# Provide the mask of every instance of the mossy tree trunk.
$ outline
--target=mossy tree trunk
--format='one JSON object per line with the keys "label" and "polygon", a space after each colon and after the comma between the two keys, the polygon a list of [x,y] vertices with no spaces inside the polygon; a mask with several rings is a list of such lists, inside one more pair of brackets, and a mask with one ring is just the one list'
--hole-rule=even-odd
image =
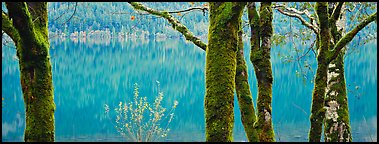
{"label": "mossy tree trunk", "polygon": [[338,55],[338,57],[329,64],[328,69],[328,76],[326,93],[325,104],[326,111],[325,116],[324,134],[325,142],[350,142],[352,141],[350,125],[348,105],[346,88],[346,84],[344,74],[344,63],[343,59],[344,55],[344,51]]}
{"label": "mossy tree trunk", "polygon": [[327,70],[328,66],[327,59],[327,52],[329,48],[330,42],[329,24],[328,17],[328,8],[327,3],[323,2],[324,3],[316,3],[315,7],[319,22],[320,31],[317,35],[318,39],[318,47],[319,45],[317,58],[318,66],[316,72],[316,76],[312,99],[311,114],[310,118],[311,126],[309,134],[309,141],[314,142],[319,142],[321,138],[322,126],[325,114],[324,101],[325,91],[327,79]]}
{"label": "mossy tree trunk", "polygon": [[5,4],[8,10],[8,14],[4,12],[2,14],[2,20],[3,24],[2,29],[5,32],[11,37],[15,44],[17,49],[17,55],[19,59],[20,75],[22,89],[26,111],[26,125],[24,139],[27,142],[32,141],[49,142],[54,141],[55,130],[54,121],[54,114],[55,108],[53,92],[52,77],[52,73],[49,52],[49,46],[47,22],[48,22],[47,11],[47,2],[40,3],[10,2]]}
{"label": "mossy tree trunk", "polygon": [[205,105],[206,133],[206,141],[219,141],[230,142],[234,139],[232,134],[234,122],[234,95],[236,68],[236,56],[238,41],[238,33],[243,9],[246,3],[234,2],[209,2],[210,12],[210,23],[208,37],[208,46],[206,50],[206,82]]}
{"label": "mossy tree trunk", "polygon": [[319,142],[321,138],[323,122],[324,126],[325,141],[329,142],[346,141],[352,141],[350,129],[348,107],[346,91],[346,84],[344,76],[344,63],[343,65],[344,48],[354,37],[357,33],[370,23],[376,20],[376,12],[372,14],[362,21],[355,27],[345,35],[343,35],[344,25],[341,25],[340,18],[344,19],[340,12],[343,10],[343,2],[340,2],[336,5],[329,7],[328,2],[317,2],[315,8],[316,13],[318,17],[319,31],[317,34],[318,54],[317,58],[318,64],[315,81],[315,86],[312,99],[311,115],[310,119],[311,125],[309,136],[309,141],[314,142]]}
{"label": "mossy tree trunk", "polygon": [[248,82],[248,78],[247,67],[246,62],[244,56],[244,46],[242,36],[243,32],[242,30],[242,26],[240,26],[240,29],[238,33],[238,44],[237,59],[237,63],[235,81],[237,97],[241,115],[241,120],[244,127],[245,132],[249,142],[256,142],[259,140],[258,135],[255,128],[254,129],[254,125],[256,121],[256,116],[253,102],[252,95],[250,90],[250,86]]}
{"label": "mossy tree trunk", "polygon": [[[372,14],[360,21],[361,22],[345,34],[343,32],[345,26],[342,21],[346,20],[343,6],[344,2],[316,2],[315,9],[316,17],[309,15],[306,11],[292,10],[295,8],[291,8],[284,5],[276,6],[276,9],[282,14],[299,19],[303,25],[311,29],[316,35],[316,43],[318,67],[316,73],[315,84],[312,96],[312,101],[310,121],[311,125],[309,133],[309,141],[314,142],[319,142],[321,138],[323,124],[325,123],[324,127],[325,140],[334,142],[339,141],[351,141],[351,135],[349,123],[348,109],[345,80],[343,75],[344,71],[343,61],[344,47],[354,38],[357,33],[369,24],[377,19],[377,12],[372,13]],[[303,18],[300,13],[304,14],[309,18],[309,22]],[[280,8],[284,6],[284,10]],[[325,113],[327,118],[325,121]]]}
{"label": "mossy tree trunk", "polygon": [[266,142],[275,141],[273,128],[272,123],[272,110],[271,106],[272,96],[272,86],[273,80],[271,64],[270,58],[271,44],[271,37],[273,33],[273,28],[272,24],[273,16],[273,12],[271,6],[271,2],[261,2],[259,13],[256,11],[256,7],[254,2],[248,3],[248,9],[249,21],[251,28],[251,50],[250,59],[253,64],[256,76],[258,83],[258,96],[257,100],[258,118],[256,125],[255,125],[257,133],[258,133],[259,141]]}
{"label": "mossy tree trunk", "polygon": [[[346,84],[344,74],[344,59],[345,49],[343,48],[334,61],[333,59],[328,66],[327,82],[325,102],[326,114],[325,112],[324,134],[324,138],[325,142],[351,142],[352,140],[350,125],[348,105],[347,97]],[[330,24],[331,28],[331,33],[334,41],[339,41],[344,33],[346,25],[346,16],[344,11],[341,11],[341,15],[338,20],[334,23]],[[344,9],[343,4],[335,5],[333,2],[329,9],[335,9],[335,7],[341,7],[341,9]]]}
{"label": "mossy tree trunk", "polygon": [[[245,130],[246,136],[250,142],[258,141],[258,137],[254,127],[254,123],[256,122],[256,116],[255,112],[251,93],[250,88],[248,81],[247,68],[243,52],[242,32],[241,26],[238,35],[239,38],[238,41],[237,62],[236,66],[235,87],[236,92],[241,114],[241,120],[243,124]],[[173,28],[184,35],[186,39],[190,41],[196,45],[200,48],[205,51],[207,46],[207,45],[194,35],[172,15],[166,11],[159,11],[145,6],[139,3],[135,2],[130,2],[131,6],[137,10],[141,10],[160,17],[165,18],[168,22],[172,24]],[[206,9],[206,7],[203,8]]]}

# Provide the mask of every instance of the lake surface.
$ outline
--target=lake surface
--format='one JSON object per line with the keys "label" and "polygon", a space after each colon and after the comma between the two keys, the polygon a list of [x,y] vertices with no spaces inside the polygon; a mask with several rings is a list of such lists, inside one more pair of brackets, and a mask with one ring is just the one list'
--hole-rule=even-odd
{"label": "lake surface", "polygon": [[[56,136],[56,141],[125,141],[112,125],[112,121],[107,118],[104,112],[104,104],[108,104],[111,112],[121,102],[129,102],[133,96],[134,84],[138,82],[140,95],[148,97],[148,101],[153,101],[158,92],[156,80],[160,82],[160,89],[165,94],[161,105],[167,108],[171,107],[176,99],[179,103],[175,111],[175,116],[170,126],[171,130],[164,141],[205,141],[204,95],[205,91],[205,52],[191,43],[181,39],[165,39],[165,41],[147,40],[138,39],[132,40],[111,39],[107,40],[86,40],[56,39],[51,41],[51,47],[50,51],[53,74],[54,98],[56,106],[55,118]],[[295,73],[300,70],[296,62],[285,63],[281,57],[287,55],[294,55],[291,43],[280,47],[278,46],[273,47],[271,56],[274,79],[273,87],[272,118],[277,141],[306,141],[310,125],[309,121],[312,91],[314,86],[312,81],[316,68],[315,59],[313,55],[306,59],[314,71],[309,73],[306,81]],[[349,90],[348,98],[353,141],[377,141],[377,45],[376,41],[357,48],[360,52],[348,55],[345,60],[345,75]],[[20,73],[14,47],[5,45],[2,49],[2,95],[3,99],[2,116],[2,141],[23,141],[23,135],[25,127],[25,109],[20,84]],[[245,56],[247,60],[249,78],[254,102],[256,102],[257,92],[257,84],[252,65],[249,59],[249,44],[245,41]],[[247,141],[241,121],[236,98],[235,99],[235,116],[234,141]]]}

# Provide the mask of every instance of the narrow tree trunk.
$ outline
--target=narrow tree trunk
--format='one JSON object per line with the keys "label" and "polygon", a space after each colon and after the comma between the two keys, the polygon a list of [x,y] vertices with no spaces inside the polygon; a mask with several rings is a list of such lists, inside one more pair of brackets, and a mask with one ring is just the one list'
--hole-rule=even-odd
{"label": "narrow tree trunk", "polygon": [[[19,34],[19,39],[15,42],[17,50],[17,55],[19,59],[21,85],[26,109],[26,125],[24,139],[26,142],[33,141],[38,141],[42,142],[47,141],[54,141],[55,128],[54,123],[54,112],[55,108],[53,92],[52,75],[49,52],[49,43],[47,29],[47,3],[31,3],[27,5],[24,3],[7,3],[7,7],[9,12],[9,17],[13,19],[13,24]],[[33,8],[33,12],[29,12],[28,7]]]}
{"label": "narrow tree trunk", "polygon": [[210,22],[208,39],[209,43],[206,52],[206,83],[205,106],[206,130],[206,141],[224,141],[229,142],[233,140],[232,132],[234,123],[234,92],[236,69],[236,55],[237,49],[239,24],[240,24],[242,13],[245,3],[226,2],[222,3],[218,3],[210,2]]}
{"label": "narrow tree trunk", "polygon": [[[255,4],[253,2],[249,4],[249,19],[251,27],[252,32],[251,43],[251,61],[253,64],[256,76],[258,83],[258,97],[257,102],[258,116],[258,120],[256,125],[255,125],[257,133],[258,133],[259,141],[264,142],[275,141],[273,128],[272,123],[272,110],[271,106],[272,96],[272,86],[273,80],[271,64],[270,58],[271,44],[271,37],[273,32],[273,28],[272,24],[273,14],[270,2],[263,2],[262,1],[259,16],[256,10]],[[258,45],[262,39],[261,46]]]}
{"label": "narrow tree trunk", "polygon": [[235,78],[236,88],[237,97],[241,115],[241,120],[249,142],[255,142],[259,141],[257,133],[254,127],[254,125],[256,121],[256,117],[252,96],[249,85],[248,80],[247,68],[244,56],[244,50],[242,36],[243,31],[241,25],[238,34],[238,41],[237,62],[236,74]]}
{"label": "narrow tree trunk", "polygon": [[[255,131],[254,124],[256,120],[256,117],[250,89],[248,82],[247,68],[245,60],[243,56],[242,28],[240,25],[240,29],[238,34],[239,38],[237,57],[237,64],[235,80],[236,87],[235,88],[237,93],[238,103],[240,107],[241,117],[242,122],[244,126],[247,138],[251,141],[258,141],[257,135]],[[159,16],[164,18],[168,20],[172,24],[173,28],[183,34],[186,38],[188,40],[192,42],[200,48],[205,51],[207,46],[204,42],[201,41],[197,38],[183,25],[171,15],[166,12],[158,11],[147,7],[139,3],[135,2],[129,3],[136,9],[145,11],[151,14]]]}
{"label": "narrow tree trunk", "polygon": [[321,138],[322,130],[322,126],[325,114],[324,101],[326,84],[327,82],[327,71],[328,67],[327,56],[327,52],[330,46],[330,33],[328,17],[328,4],[325,2],[317,2],[315,7],[320,27],[320,33],[316,35],[318,37],[317,41],[318,45],[318,55],[317,57],[318,67],[316,72],[315,85],[312,98],[311,114],[310,119],[311,125],[309,135],[309,142],[319,142]]}
{"label": "narrow tree trunk", "polygon": [[321,138],[322,130],[322,125],[325,114],[324,103],[325,90],[327,77],[327,65],[325,61],[326,60],[322,60],[323,55],[322,57],[319,53],[318,60],[318,67],[316,72],[315,85],[313,92],[312,101],[311,113],[310,120],[311,124],[309,136],[309,141],[312,142],[319,142]]}

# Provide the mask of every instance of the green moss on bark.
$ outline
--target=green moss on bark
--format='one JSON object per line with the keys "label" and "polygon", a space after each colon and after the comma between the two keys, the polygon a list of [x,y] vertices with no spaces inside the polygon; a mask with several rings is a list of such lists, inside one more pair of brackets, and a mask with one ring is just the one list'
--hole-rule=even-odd
{"label": "green moss on bark", "polygon": [[318,66],[316,72],[315,84],[312,97],[312,101],[311,114],[310,118],[311,126],[309,136],[309,141],[314,142],[319,142],[321,138],[322,129],[322,125],[324,117],[323,111],[326,111],[322,108],[324,108],[324,101],[325,91],[327,79],[327,64],[324,58],[325,58],[325,52],[321,51],[320,52],[318,56]]}
{"label": "green moss on bark", "polygon": [[[348,101],[347,102],[346,84],[344,74],[344,56],[345,52],[343,49],[333,61],[333,58],[328,66],[328,78],[326,90],[325,104],[325,108],[327,109],[324,122],[324,140],[327,142],[351,142],[352,140],[349,118]],[[338,41],[342,38],[342,34],[344,34],[343,29],[345,29],[344,21],[346,20],[344,12],[341,18],[336,20],[341,22],[333,22],[330,26],[331,28],[331,32],[334,41]],[[329,52],[331,56],[334,53]],[[337,26],[338,23],[341,24]],[[339,31],[338,27],[341,29]],[[342,7],[341,5],[338,6]]]}
{"label": "green moss on bark", "polygon": [[328,70],[329,79],[327,87],[327,92],[325,100],[325,107],[328,109],[326,113],[324,137],[326,142],[351,142],[352,140],[350,127],[349,116],[348,104],[346,90],[346,84],[344,76],[344,68],[343,57],[344,53],[341,53],[336,59],[332,61]]}
{"label": "green moss on bark", "polygon": [[316,72],[315,84],[312,97],[311,114],[310,119],[311,125],[309,135],[309,142],[319,142],[321,138],[323,121],[325,116],[324,99],[325,95],[325,91],[327,80],[327,68],[328,70],[327,54],[330,44],[330,32],[328,20],[328,4],[325,2],[317,2],[315,7],[318,18],[318,22],[320,26],[320,32],[321,33],[317,34],[318,48],[319,52],[317,58],[318,66]]}
{"label": "green moss on bark", "polygon": [[259,141],[257,133],[254,127],[254,125],[256,121],[256,116],[254,108],[253,101],[248,80],[247,68],[244,56],[244,50],[242,38],[242,28],[240,24],[240,29],[238,35],[238,44],[237,59],[237,63],[235,80],[237,97],[240,110],[242,123],[244,127],[244,129],[246,133],[246,137],[248,138],[249,142],[255,142]]}
{"label": "green moss on bark", "polygon": [[[17,50],[17,56],[19,57],[20,73],[20,77],[26,112],[25,111],[26,121],[26,125],[24,139],[27,142],[50,142],[54,141],[55,137],[54,113],[55,109],[52,80],[52,73],[49,54],[49,42],[47,34],[47,8],[46,3],[32,3],[30,6],[36,8],[32,16],[29,12],[26,3],[6,3],[9,13],[9,17],[13,19],[13,25],[19,34],[19,38],[15,42]],[[40,20],[46,20],[44,21],[32,23],[32,17],[39,17]]]}
{"label": "green moss on bark", "polygon": [[[251,27],[252,36],[251,43],[251,53],[250,57],[252,64],[253,62],[254,69],[258,83],[258,100],[257,98],[258,119],[255,127],[259,137],[259,141],[266,142],[275,141],[273,128],[272,123],[272,110],[271,106],[272,96],[272,86],[273,80],[271,64],[270,58],[271,44],[271,38],[273,30],[272,22],[273,16],[271,5],[271,3],[263,2],[261,4],[259,15],[256,11],[255,4],[251,3],[248,4],[249,19]],[[258,46],[261,40],[261,46]]]}
{"label": "green moss on bark", "polygon": [[[208,38],[209,43],[206,52],[206,83],[205,106],[206,130],[206,141],[232,141],[233,137],[232,133],[234,122],[234,92],[236,69],[236,52],[238,40],[239,21],[242,15],[243,8],[245,4],[243,3],[234,3],[226,2],[217,7],[215,3],[210,3],[210,24]],[[225,15],[225,18],[221,17]]]}

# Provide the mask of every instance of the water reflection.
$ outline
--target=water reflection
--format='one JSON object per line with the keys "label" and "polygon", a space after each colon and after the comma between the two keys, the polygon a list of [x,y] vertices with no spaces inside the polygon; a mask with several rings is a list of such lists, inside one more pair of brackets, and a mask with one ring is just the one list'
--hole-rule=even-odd
{"label": "water reflection", "polygon": [[[205,52],[192,44],[180,39],[151,40],[145,39],[109,39],[105,40],[91,39],[55,39],[51,41],[51,61],[53,69],[53,78],[55,102],[57,107],[55,114],[56,124],[56,141],[125,141],[118,134],[104,114],[103,104],[108,104],[112,110],[120,101],[129,101],[133,95],[133,83],[139,83],[140,96],[147,96],[151,102],[157,94],[156,80],[160,81],[160,88],[164,93],[163,106],[167,107],[172,106],[174,100],[179,101],[173,121],[171,125],[171,130],[166,141],[205,141],[204,101],[205,87],[204,71],[205,65]],[[304,82],[301,78],[296,76],[295,71],[299,69],[296,63],[283,63],[277,53],[286,54],[291,53],[290,44],[283,47],[274,47],[272,54],[272,63],[274,79],[273,90],[273,121],[277,141],[307,141],[311,99],[313,84],[309,80]],[[345,70],[347,83],[361,88],[354,91],[361,94],[360,99],[349,92],[349,107],[351,115],[353,137],[353,141],[367,141],[376,140],[377,129],[376,125],[377,107],[376,99],[377,91],[376,42],[364,46],[360,53],[348,56],[345,61]],[[2,141],[23,141],[23,131],[25,127],[24,116],[24,107],[19,78],[18,61],[14,58],[15,50],[11,48],[3,48],[2,53],[3,57],[2,66],[2,95],[5,99],[5,106],[2,110]],[[249,59],[249,44],[245,42],[245,55],[248,65],[249,83],[250,83],[254,101],[257,95],[257,85],[252,65]],[[235,103],[235,120],[234,137],[235,141],[246,141],[246,139],[241,122],[237,103]],[[314,57],[308,57],[312,69],[316,70],[316,63]],[[370,134],[366,130],[370,128]]]}

